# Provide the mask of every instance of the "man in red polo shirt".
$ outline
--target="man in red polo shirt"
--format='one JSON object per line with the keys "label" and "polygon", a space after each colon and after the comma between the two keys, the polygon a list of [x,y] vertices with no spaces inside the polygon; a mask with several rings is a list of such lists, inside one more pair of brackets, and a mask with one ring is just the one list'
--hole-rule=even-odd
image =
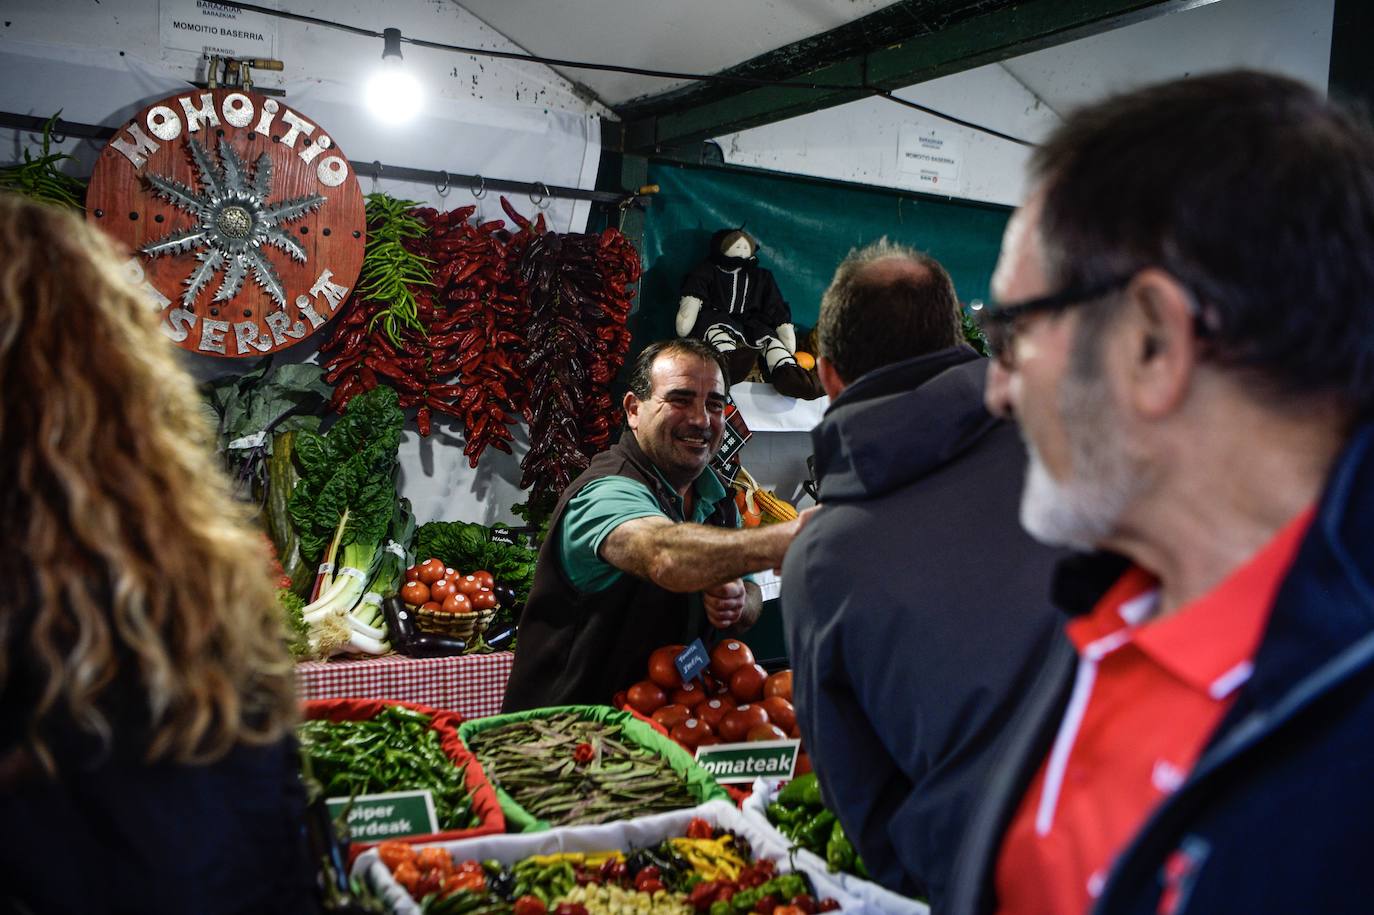
{"label": "man in red polo shirt", "polygon": [[1004,760],[966,834],[948,912],[1065,915],[1076,913],[1374,912],[1374,656],[1374,352],[1374,133],[1295,81],[1252,72],[1232,72],[1170,83],[1108,100],[1075,114],[1033,155],[1031,196],[1009,224],[984,324],[998,358],[990,362],[986,399],[992,412],[1017,418],[1030,454],[1021,523],[1041,541],[1102,552],[1061,568],[1055,596],[1074,617],[1023,715],[1006,736]]}

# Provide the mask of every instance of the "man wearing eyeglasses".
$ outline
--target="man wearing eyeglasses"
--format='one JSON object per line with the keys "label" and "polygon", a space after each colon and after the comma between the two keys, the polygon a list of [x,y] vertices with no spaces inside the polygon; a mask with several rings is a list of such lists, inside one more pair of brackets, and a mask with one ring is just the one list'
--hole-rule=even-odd
{"label": "man wearing eyeglasses", "polygon": [[1062,568],[1055,593],[1072,618],[1024,715],[1008,735],[1007,752],[966,835],[949,912],[1060,913],[1368,912],[1374,894],[1374,612],[1374,335],[1374,134],[1309,89],[1279,76],[1237,71],[1170,83],[1111,99],[1073,115],[1032,157],[1032,195],[1009,225],[992,287],[1001,303],[983,319],[999,357],[988,366],[988,408],[1017,420],[1031,452],[1020,520],[1038,540],[1102,552]]}
{"label": "man wearing eyeglasses", "polygon": [[990,415],[983,405],[984,360],[963,341],[960,307],[949,273],[930,256],[883,240],[848,255],[823,296],[818,324],[820,379],[833,401],[813,436],[821,507],[788,551],[781,598],[798,719],[824,793],[875,880],[901,894],[927,896],[938,909],[947,885],[960,831],[995,755],[992,748],[1031,684],[1062,622],[1049,600],[1050,575],[1061,552],[1039,545],[1021,530],[1015,517],[1026,454],[1013,426]]}

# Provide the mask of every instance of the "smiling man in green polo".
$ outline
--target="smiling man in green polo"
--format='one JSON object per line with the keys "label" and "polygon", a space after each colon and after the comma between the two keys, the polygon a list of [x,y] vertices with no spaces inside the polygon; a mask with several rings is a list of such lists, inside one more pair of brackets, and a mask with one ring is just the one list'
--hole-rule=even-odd
{"label": "smiling man in green polo", "polygon": [[520,626],[516,658],[504,702],[505,711],[569,703],[608,703],[615,692],[642,678],[649,652],[665,644],[687,642],[714,629],[746,628],[756,621],[762,604],[758,588],[743,576],[777,566],[805,519],[741,531],[735,505],[709,463],[722,439],[726,380],[714,350],[699,341],[683,338],[650,345],[638,358],[624,402],[628,431],[568,486],[555,510]]}

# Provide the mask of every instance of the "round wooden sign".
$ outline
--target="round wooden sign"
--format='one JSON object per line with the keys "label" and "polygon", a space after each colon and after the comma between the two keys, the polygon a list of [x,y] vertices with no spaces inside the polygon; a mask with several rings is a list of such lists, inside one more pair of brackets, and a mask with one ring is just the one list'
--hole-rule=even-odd
{"label": "round wooden sign", "polygon": [[87,196],[87,217],[136,252],[128,266],[131,280],[141,283],[163,313],[163,330],[184,349],[221,357],[256,357],[293,345],[317,330],[338,310],[357,279],[364,253],[365,219],[363,196],[346,158],[319,126],[276,99],[235,89],[191,90],[150,104],[118,131],[96,161]]}

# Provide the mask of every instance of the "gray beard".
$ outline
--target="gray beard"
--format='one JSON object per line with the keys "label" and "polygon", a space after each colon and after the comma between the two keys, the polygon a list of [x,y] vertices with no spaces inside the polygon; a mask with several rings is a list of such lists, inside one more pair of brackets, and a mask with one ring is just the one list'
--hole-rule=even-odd
{"label": "gray beard", "polygon": [[1070,376],[1064,380],[1059,405],[1070,447],[1072,474],[1070,482],[1057,482],[1049,472],[1033,444],[1027,441],[1028,469],[1020,507],[1020,522],[1029,534],[1045,544],[1086,551],[1099,547],[1114,531],[1129,502],[1145,487],[1144,474],[1125,454],[1105,391],[1097,382]]}

